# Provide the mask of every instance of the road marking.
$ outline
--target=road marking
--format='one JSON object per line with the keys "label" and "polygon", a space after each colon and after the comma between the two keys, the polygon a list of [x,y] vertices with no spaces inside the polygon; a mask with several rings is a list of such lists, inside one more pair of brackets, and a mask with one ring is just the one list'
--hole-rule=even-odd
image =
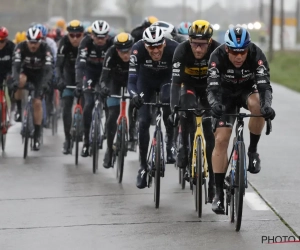
{"label": "road marking", "polygon": [[252,210],[270,210],[270,209],[266,204],[256,193],[252,192],[246,192],[245,195],[245,200],[249,206]]}

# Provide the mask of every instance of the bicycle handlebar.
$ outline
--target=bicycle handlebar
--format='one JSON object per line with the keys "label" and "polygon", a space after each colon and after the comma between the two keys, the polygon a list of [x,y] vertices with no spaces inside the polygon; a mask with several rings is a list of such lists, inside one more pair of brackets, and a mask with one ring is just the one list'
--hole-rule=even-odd
{"label": "bicycle handlebar", "polygon": [[66,88],[71,89],[76,89],[77,87],[76,86],[68,85],[67,84]]}
{"label": "bicycle handlebar", "polygon": [[169,103],[143,103],[143,105],[157,106],[168,106],[171,104]]}
{"label": "bicycle handlebar", "polygon": [[126,99],[130,99],[133,97],[127,96],[113,95],[109,95],[108,97],[116,98],[120,99],[124,99],[122,98]]}
{"label": "bicycle handlebar", "polygon": [[[263,117],[263,115],[256,115],[244,113],[239,113],[237,114],[224,114],[224,116],[232,116],[237,117],[241,119],[249,117]],[[266,131],[266,135],[269,135],[272,131],[272,123],[270,119],[266,119],[268,120],[265,120],[267,124]]]}

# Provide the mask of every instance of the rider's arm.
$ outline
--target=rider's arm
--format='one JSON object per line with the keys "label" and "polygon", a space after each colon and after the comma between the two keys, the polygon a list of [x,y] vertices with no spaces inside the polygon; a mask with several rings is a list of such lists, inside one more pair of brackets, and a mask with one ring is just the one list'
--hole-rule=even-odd
{"label": "rider's arm", "polygon": [[264,54],[261,50],[261,49],[256,46],[255,45],[256,48],[255,59],[253,63],[255,72],[255,77],[257,85],[258,93],[259,91],[261,107],[270,107],[272,103],[272,88],[270,84],[270,79],[269,66],[266,58]]}
{"label": "rider's arm", "polygon": [[51,49],[51,50],[53,57],[54,61],[56,61],[57,55],[57,46],[56,42],[52,39],[48,37],[47,36],[46,41],[48,45]]}
{"label": "rider's arm", "polygon": [[178,45],[174,53],[173,59],[172,70],[172,78],[170,102],[171,108],[173,110],[175,105],[179,106],[180,94],[180,87],[183,82],[185,62],[185,44],[182,44]]}
{"label": "rider's arm", "polygon": [[51,52],[51,48],[47,45],[46,44],[45,55],[45,61],[43,69],[43,78],[42,83],[44,84],[48,84],[52,80],[53,72],[53,56]]}
{"label": "rider's arm", "polygon": [[17,82],[19,82],[19,77],[21,69],[22,58],[21,45],[24,43],[19,43],[16,47],[14,51],[13,62],[12,70],[13,80]]}
{"label": "rider's arm", "polygon": [[128,91],[131,97],[132,95],[138,94],[137,85],[138,76],[139,72],[139,56],[137,43],[133,45],[131,55],[130,57],[129,68],[128,86]]}
{"label": "rider's arm", "polygon": [[207,85],[208,83],[207,90],[207,96],[210,106],[212,106],[218,103],[220,103],[221,99],[221,78],[220,73],[221,67],[218,52],[218,50],[215,50],[211,55],[208,63],[207,80]]}
{"label": "rider's arm", "polygon": [[76,82],[82,84],[83,79],[86,66],[87,57],[88,51],[87,46],[87,42],[90,37],[88,36],[86,36],[81,42],[78,49],[78,54],[77,56],[75,70],[76,68]]}
{"label": "rider's arm", "polygon": [[64,39],[61,39],[59,42],[57,57],[56,64],[56,75],[58,79],[64,81],[64,76],[63,72],[65,61],[65,57],[66,49]]}
{"label": "rider's arm", "polygon": [[109,83],[111,82],[112,76],[112,70],[114,66],[113,53],[113,52],[115,49],[115,47],[114,46],[109,48],[105,56],[105,58],[103,62],[103,66],[100,79],[100,86],[104,86],[109,87]]}

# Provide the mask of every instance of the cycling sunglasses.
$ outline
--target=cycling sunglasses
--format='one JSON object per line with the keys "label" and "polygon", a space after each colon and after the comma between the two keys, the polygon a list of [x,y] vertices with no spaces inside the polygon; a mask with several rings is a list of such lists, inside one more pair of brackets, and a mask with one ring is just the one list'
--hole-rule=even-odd
{"label": "cycling sunglasses", "polygon": [[8,40],[4,39],[2,40],[0,40],[0,43],[4,43]]}
{"label": "cycling sunglasses", "polygon": [[82,33],[69,33],[69,36],[72,38],[76,38],[74,37],[79,38],[82,36]]}
{"label": "cycling sunglasses", "polygon": [[149,44],[145,44],[148,49],[151,50],[158,49],[162,49],[164,44],[165,43],[160,43],[162,44],[157,44],[153,45]]}
{"label": "cycling sunglasses", "polygon": [[232,55],[237,56],[240,55],[238,54],[243,55],[247,54],[248,50],[249,49],[245,49],[241,51],[235,51],[229,48],[228,49],[228,53],[232,54]]}
{"label": "cycling sunglasses", "polygon": [[196,49],[196,48],[200,47],[201,49],[207,47],[208,45],[208,43],[204,43],[190,42],[191,47]]}

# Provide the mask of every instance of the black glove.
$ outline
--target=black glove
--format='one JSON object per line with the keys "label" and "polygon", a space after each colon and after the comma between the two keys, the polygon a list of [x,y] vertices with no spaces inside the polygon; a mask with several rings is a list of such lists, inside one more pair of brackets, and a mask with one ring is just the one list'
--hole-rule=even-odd
{"label": "black glove", "polygon": [[105,97],[109,96],[110,92],[110,89],[105,86],[101,88],[100,89],[100,96],[103,98],[107,98]]}
{"label": "black glove", "polygon": [[136,96],[135,94],[131,100],[132,104],[138,109],[142,106],[144,102],[143,98],[139,95],[136,94]]}
{"label": "black glove", "polygon": [[19,82],[15,81],[9,86],[12,92],[13,93],[14,93],[18,90],[19,84]]}
{"label": "black glove", "polygon": [[276,114],[272,107],[264,107],[262,108],[261,109],[261,113],[266,120],[269,119],[273,120],[275,118]]}
{"label": "black glove", "polygon": [[216,104],[212,107],[211,112],[212,116],[218,119],[220,119],[223,114],[223,113],[225,110],[225,106],[219,103]]}
{"label": "black glove", "polygon": [[44,94],[49,93],[50,93],[51,89],[50,85],[48,83],[46,84],[45,84],[42,86],[42,90]]}
{"label": "black glove", "polygon": [[173,127],[177,127],[178,125],[179,120],[180,118],[178,113],[173,113],[173,112],[169,115],[168,120],[168,124]]}
{"label": "black glove", "polygon": [[76,89],[74,91],[74,96],[78,98],[82,95],[83,89],[82,88],[82,84],[78,83],[77,82]]}
{"label": "black glove", "polygon": [[62,79],[60,79],[56,84],[56,89],[57,89],[62,92],[65,88],[66,86]]}

